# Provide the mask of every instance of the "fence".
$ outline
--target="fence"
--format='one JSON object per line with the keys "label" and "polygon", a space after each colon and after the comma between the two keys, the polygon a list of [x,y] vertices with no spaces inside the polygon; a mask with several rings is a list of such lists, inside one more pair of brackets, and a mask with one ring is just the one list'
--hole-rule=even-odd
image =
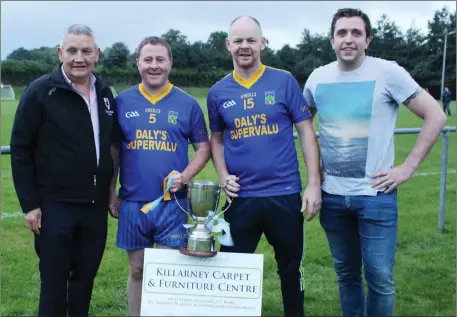
{"label": "fence", "polygon": [[[446,126],[442,130],[443,139],[442,148],[442,168],[441,172],[440,195],[439,211],[438,224],[438,229],[441,233],[444,229],[445,209],[446,190],[447,174],[448,158],[449,138],[450,132],[456,132],[456,127]],[[421,128],[396,128],[394,134],[417,134],[421,132]],[[1,154],[10,154],[10,146],[1,146]],[[298,136],[296,132],[294,132],[294,138],[297,138]],[[316,132],[316,136],[319,137],[319,132]]]}

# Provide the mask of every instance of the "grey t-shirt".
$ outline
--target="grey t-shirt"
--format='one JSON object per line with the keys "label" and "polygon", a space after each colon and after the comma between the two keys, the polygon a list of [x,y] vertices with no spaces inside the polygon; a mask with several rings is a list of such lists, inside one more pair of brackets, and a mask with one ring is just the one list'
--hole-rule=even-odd
{"label": "grey t-shirt", "polygon": [[420,87],[404,68],[394,62],[372,57],[366,57],[362,65],[354,71],[346,72],[339,71],[336,61],[316,69],[312,73],[305,84],[304,95],[311,107],[316,107],[319,119],[319,125],[320,143],[324,174],[324,182],[321,189],[328,193],[340,195],[376,195],[378,191],[370,186],[376,180],[370,176],[375,172],[392,169],[394,162],[394,133],[398,108],[405,100],[416,92]]}

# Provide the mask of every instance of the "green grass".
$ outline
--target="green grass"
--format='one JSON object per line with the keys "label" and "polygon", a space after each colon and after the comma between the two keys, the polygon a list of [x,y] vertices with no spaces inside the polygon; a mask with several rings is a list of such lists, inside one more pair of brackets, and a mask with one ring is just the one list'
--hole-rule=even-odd
{"label": "green grass", "polygon": [[[441,233],[437,231],[440,179],[440,175],[415,177],[399,188],[399,234],[395,278],[397,290],[396,315],[407,316],[455,316],[456,298],[456,239],[456,198],[456,174],[450,173],[447,180],[445,231]],[[38,261],[33,248],[33,236],[26,228],[22,217],[2,219],[1,279],[2,315],[36,315],[39,293]],[[306,247],[305,269],[306,275],[305,312],[307,316],[339,315],[339,304],[336,280],[326,239],[317,219],[306,224]],[[128,269],[126,254],[115,247],[117,222],[110,217],[108,239],[105,254],[95,283],[90,314],[100,316],[113,316],[128,315],[126,288]],[[263,237],[256,252],[265,254],[264,265],[263,316],[279,316],[283,313],[279,280],[277,276],[273,251]],[[20,212],[11,177],[9,156],[2,156],[2,211],[8,213]],[[11,126],[17,102],[2,102],[2,146],[9,143]],[[396,164],[401,163],[409,153],[418,135],[396,135],[395,140]],[[441,139],[417,172],[441,172]],[[421,127],[421,121],[402,106],[398,116],[397,127]],[[206,89],[191,88],[184,89],[197,98],[206,114]],[[449,169],[455,169],[456,156],[455,133],[452,133],[449,142]],[[217,180],[213,166],[210,162],[199,175],[199,179]],[[306,171],[300,151],[298,151],[302,181],[306,184]],[[453,116],[448,119],[447,125],[455,126],[456,105],[454,101],[451,106]],[[118,92],[124,88],[117,87]],[[17,90],[18,99],[21,93]]]}

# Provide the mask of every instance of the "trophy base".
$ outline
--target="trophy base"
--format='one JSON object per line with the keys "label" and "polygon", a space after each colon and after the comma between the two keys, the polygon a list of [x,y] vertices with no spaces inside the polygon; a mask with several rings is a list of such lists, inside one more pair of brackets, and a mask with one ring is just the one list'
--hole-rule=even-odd
{"label": "trophy base", "polygon": [[191,250],[187,249],[184,247],[180,247],[179,252],[185,255],[202,258],[206,258],[213,257],[217,255],[217,251],[213,251],[205,252]]}

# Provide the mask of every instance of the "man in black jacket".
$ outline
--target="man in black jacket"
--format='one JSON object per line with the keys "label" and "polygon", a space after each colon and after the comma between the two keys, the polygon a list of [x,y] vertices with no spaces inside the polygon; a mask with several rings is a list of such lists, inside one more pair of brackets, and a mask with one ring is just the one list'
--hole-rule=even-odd
{"label": "man in black jacket", "polygon": [[11,160],[14,185],[22,209],[25,214],[26,225],[35,235],[35,249],[39,258],[39,267],[41,283],[38,316],[87,316],[94,282],[104,251],[107,234],[107,219],[110,183],[113,177],[113,161],[110,153],[113,131],[117,126],[116,106],[111,90],[92,71],[100,53],[91,29],[83,25],[72,25],[65,33],[58,51],[61,65],[52,72],[34,81],[26,88],[17,108],[11,135]]}

